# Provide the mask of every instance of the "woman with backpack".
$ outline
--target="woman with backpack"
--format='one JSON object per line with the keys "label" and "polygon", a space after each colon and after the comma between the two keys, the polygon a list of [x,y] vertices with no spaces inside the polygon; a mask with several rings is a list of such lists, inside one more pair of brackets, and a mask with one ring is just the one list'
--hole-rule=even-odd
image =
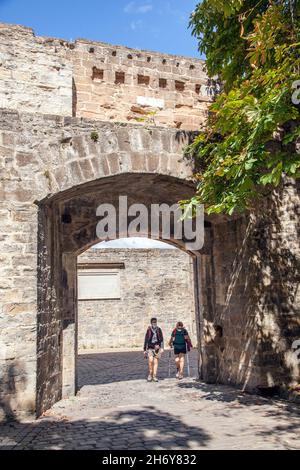
{"label": "woman with backpack", "polygon": [[151,325],[147,329],[144,342],[144,358],[148,357],[148,363],[149,369],[148,382],[158,382],[157,373],[159,360],[163,351],[163,334],[161,328],[157,324],[157,318],[151,318]]}
{"label": "woman with backpack", "polygon": [[189,335],[182,322],[178,322],[175,329],[173,331],[169,342],[170,348],[174,347],[175,361],[176,366],[177,370],[176,376],[179,380],[183,379],[183,374],[185,359],[185,354],[191,350],[192,346],[191,340]]}

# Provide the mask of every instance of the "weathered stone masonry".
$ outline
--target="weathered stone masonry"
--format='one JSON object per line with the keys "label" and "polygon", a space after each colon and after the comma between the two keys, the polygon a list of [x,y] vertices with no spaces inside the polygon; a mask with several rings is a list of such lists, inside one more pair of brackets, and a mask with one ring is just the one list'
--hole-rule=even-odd
{"label": "weathered stone masonry", "polygon": [[[3,399],[6,409],[31,410],[35,408],[36,390],[43,394],[41,400],[46,407],[61,396],[62,364],[63,354],[75,366],[74,343],[70,342],[71,355],[61,348],[69,345],[66,334],[75,335],[73,331],[75,306],[57,306],[58,298],[65,302],[69,299],[67,293],[60,290],[69,286],[70,301],[75,300],[75,286],[71,288],[71,272],[66,284],[66,271],[60,263],[68,261],[68,253],[74,253],[74,263],[79,253],[97,241],[95,237],[96,209],[101,202],[116,202],[119,195],[128,194],[130,202],[171,202],[191,194],[192,184],[185,182],[192,172],[181,157],[181,148],[186,138],[175,130],[170,132],[166,129],[104,123],[78,119],[2,110],[1,115],[1,239],[1,344],[3,388]],[[97,143],[90,136],[95,127],[100,136]],[[71,385],[73,378],[65,371],[64,378]],[[160,148],[160,154],[153,153],[153,148]],[[76,270],[76,265],[71,262],[72,272]]]}
{"label": "weathered stone masonry", "polygon": [[[209,98],[203,74],[203,62],[80,41],[69,43],[55,39],[35,37],[30,29],[18,26],[0,25],[0,95],[2,106],[0,113],[0,341],[1,407],[4,414],[41,413],[62,397],[76,393],[77,314],[76,263],[79,255],[96,243],[96,209],[101,201],[117,204],[119,195],[127,195],[130,203],[173,203],[193,194],[192,166],[182,158],[182,149],[191,137],[190,132],[204,123],[206,112],[202,108]],[[205,381],[238,384],[250,390],[274,386],[284,390],[299,380],[299,365],[292,349],[293,340],[300,338],[299,259],[299,184],[289,179],[282,187],[258,202],[252,213],[241,217],[206,217],[205,244],[201,251],[190,253],[194,271],[194,284],[201,376]],[[153,109],[149,104],[155,105],[154,123],[149,113],[140,122],[133,117]],[[222,326],[223,338],[215,337],[213,324]],[[183,249],[183,241],[172,238],[170,242]],[[164,99],[164,109],[159,107],[158,99]],[[89,108],[88,103],[97,103],[97,109]],[[186,83],[184,88],[174,81]]]}
{"label": "weathered stone masonry", "polygon": [[78,310],[78,344],[79,350],[92,349],[127,347],[143,347],[144,334],[152,316],[157,316],[166,340],[166,344],[173,329],[178,321],[183,321],[196,347],[197,341],[193,279],[193,265],[191,257],[181,250],[159,249],[96,249],[92,248],[78,257],[78,263],[92,266],[98,263],[123,263],[124,268],[120,270],[120,287],[121,295],[120,299],[88,300],[79,301]]}
{"label": "weathered stone masonry", "polygon": [[205,73],[204,62],[196,59],[165,55],[83,40],[78,40],[73,43],[51,38],[36,37],[31,29],[1,24],[0,29],[1,56],[0,77],[2,79],[0,91],[0,107],[47,114],[91,118],[114,122],[123,122],[150,123],[189,130],[198,130],[203,123],[207,113],[207,104],[211,99],[212,88]]}

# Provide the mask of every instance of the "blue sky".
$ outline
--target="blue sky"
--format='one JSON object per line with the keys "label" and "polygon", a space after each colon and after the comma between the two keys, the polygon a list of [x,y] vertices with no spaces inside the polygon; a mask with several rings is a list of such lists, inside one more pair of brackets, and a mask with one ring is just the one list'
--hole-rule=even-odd
{"label": "blue sky", "polygon": [[197,41],[191,35],[188,25],[189,16],[199,1],[196,0],[62,0],[0,0],[0,22],[21,24],[34,28],[36,35],[59,37],[63,39],[72,40],[79,38],[84,38],[137,48],[195,57],[199,57],[197,49]]}

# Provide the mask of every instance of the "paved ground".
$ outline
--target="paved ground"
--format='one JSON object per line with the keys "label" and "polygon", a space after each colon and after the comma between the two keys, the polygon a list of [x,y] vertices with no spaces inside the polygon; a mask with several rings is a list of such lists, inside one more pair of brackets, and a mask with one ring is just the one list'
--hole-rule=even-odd
{"label": "paved ground", "polygon": [[159,383],[146,383],[145,378],[145,363],[140,352],[116,352],[112,353],[81,355],[79,361],[79,379],[80,391],[76,397],[57,403],[43,418],[31,423],[10,423],[0,426],[0,449],[134,449],[296,449],[300,449],[300,410],[299,406],[280,401],[270,400],[255,396],[251,396],[229,387],[206,385],[195,380],[196,372],[196,354],[190,356],[192,377],[179,382],[174,378],[168,378],[168,352],[161,361],[160,375],[161,379]]}

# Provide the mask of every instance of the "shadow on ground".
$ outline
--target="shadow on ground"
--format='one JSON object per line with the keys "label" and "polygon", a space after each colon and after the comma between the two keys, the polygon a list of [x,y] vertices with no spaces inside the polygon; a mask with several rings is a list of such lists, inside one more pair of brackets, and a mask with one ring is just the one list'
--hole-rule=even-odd
{"label": "shadow on ground", "polygon": [[[101,392],[98,398],[91,394],[88,386],[80,405],[77,397],[69,398],[71,410],[74,402],[75,406],[91,406],[91,400],[95,400],[92,412],[84,417],[68,414],[68,408],[62,407],[62,415],[51,409],[42,419],[25,423],[17,420],[10,402],[0,400],[2,414],[7,415],[6,422],[0,423],[0,450],[42,449],[56,450],[86,449],[113,450],[131,449],[156,450],[189,450],[211,448],[235,448],[240,445],[244,448],[261,448],[265,443],[273,448],[299,448],[300,409],[298,405],[283,401],[244,393],[240,390],[228,386],[202,383],[197,380],[197,350],[190,355],[191,379],[180,381],[174,379],[162,381],[157,390],[158,397],[152,407],[153,392],[143,395],[145,401],[134,405],[122,400],[122,395],[113,407],[109,401],[107,408],[101,400]],[[147,373],[147,363],[140,352],[108,353],[83,355],[79,357],[79,376],[81,387],[85,385],[112,384],[109,393],[115,392],[122,381],[139,380],[138,384],[125,385],[125,392],[130,389],[138,391],[144,389],[143,381]],[[167,352],[160,364],[160,378],[164,379],[168,378],[169,357]],[[173,356],[171,374],[175,372]],[[167,396],[168,402],[162,401]]]}
{"label": "shadow on ground", "polygon": [[[198,399],[210,401],[224,403],[224,409],[223,416],[228,416],[231,409],[234,408],[255,407],[263,417],[280,418],[280,424],[274,426],[272,432],[279,438],[290,432],[300,435],[300,409],[299,404],[295,404],[278,398],[265,398],[261,396],[244,392],[241,390],[228,386],[212,384],[206,384],[196,380],[192,382],[179,382],[177,387],[186,390],[189,394],[191,400],[194,392]],[[264,436],[268,436],[271,431],[258,431],[258,435]]]}
{"label": "shadow on ground", "polygon": [[77,449],[101,449],[105,450],[122,449],[175,449],[192,449],[205,447],[210,439],[209,435],[203,430],[193,426],[186,425],[179,419],[170,414],[152,407],[146,407],[142,409],[113,412],[100,419],[69,421],[65,419],[54,421],[46,418],[31,424],[12,423],[0,430],[0,449],[4,450],[15,449],[48,449],[52,450]]}
{"label": "shadow on ground", "polygon": [[241,405],[267,405],[274,404],[300,417],[300,408],[298,404],[286,401],[279,397],[267,398],[257,394],[252,394],[235,387],[218,384],[207,384],[198,380],[195,380],[187,382],[183,381],[178,383],[179,388],[191,391],[197,391],[201,392],[201,398],[206,400],[215,401],[219,401],[225,403],[229,403],[233,402],[238,403]]}
{"label": "shadow on ground", "polygon": [[[139,351],[127,351],[125,352],[117,352],[86,354],[80,354],[78,357],[78,365],[77,369],[78,377],[78,385],[79,389],[86,385],[98,385],[126,381],[145,379],[147,376],[147,360],[143,358],[143,353]],[[169,358],[170,360],[170,374],[173,378],[176,372],[173,351],[169,357],[169,351],[165,351],[160,361],[158,374],[160,381],[169,377]],[[189,355],[190,373],[192,377],[197,377],[198,373],[198,357],[197,350],[193,350]],[[188,373],[186,364],[185,375]]]}

